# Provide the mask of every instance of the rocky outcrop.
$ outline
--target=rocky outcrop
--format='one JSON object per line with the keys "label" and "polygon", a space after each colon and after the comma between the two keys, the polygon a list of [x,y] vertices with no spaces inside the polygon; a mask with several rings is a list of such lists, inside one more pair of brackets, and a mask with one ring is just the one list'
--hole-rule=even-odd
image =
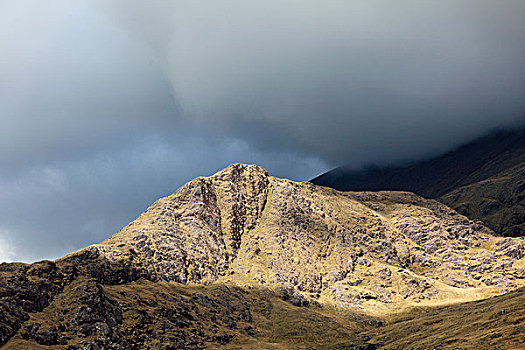
{"label": "rocky outcrop", "polygon": [[187,184],[172,195],[157,201],[133,222],[109,239],[87,249],[96,252],[109,262],[131,267],[139,275],[154,281],[163,280],[184,283],[231,283],[282,290],[293,290],[292,295],[301,295],[305,300],[327,302],[339,307],[374,308],[395,308],[408,303],[419,303],[426,300],[449,300],[459,296],[448,287],[463,289],[461,296],[480,293],[471,289],[478,288],[486,294],[521,286],[523,240],[510,238],[504,241],[492,236],[492,231],[481,224],[470,220],[436,201],[428,200],[407,192],[340,192],[306,183],[298,183],[269,176],[265,170],[257,166],[236,164],[208,178],[199,178]]}
{"label": "rocky outcrop", "polygon": [[61,275],[54,262],[44,261],[32,265],[16,263],[10,264],[4,263],[0,265],[0,345],[4,343],[20,328],[21,324],[29,318],[30,313],[38,312],[47,307],[56,294],[60,292],[64,284]]}
{"label": "rocky outcrop", "polygon": [[[437,201],[424,199],[409,192],[339,192],[328,188],[271,177],[259,166],[235,164],[210,177],[193,180],[171,195],[157,201],[135,220],[110,238],[55,261],[32,264],[2,264],[0,290],[0,344],[8,341],[7,348],[31,348],[30,343],[45,346],[66,346],[70,349],[197,348],[243,340],[249,343],[276,331],[269,326],[279,321],[272,312],[280,308],[295,315],[294,308],[309,309],[300,314],[335,330],[341,327],[330,318],[322,319],[319,314],[341,309],[353,312],[352,331],[330,333],[330,345],[354,336],[357,346],[367,346],[354,330],[367,325],[379,326],[382,321],[364,321],[363,314],[378,315],[422,305],[437,305],[478,299],[506,292],[525,284],[524,239],[495,237],[490,229],[461,215]],[[319,329],[328,335],[326,326]],[[307,334],[301,330],[293,330],[298,334]]]}
{"label": "rocky outcrop", "polygon": [[243,234],[256,226],[262,214],[266,201],[270,178],[265,170],[256,166],[247,166],[238,164],[226,169],[209,178],[198,178],[185,185],[172,195],[158,200],[139,217],[111,238],[93,247],[111,261],[128,263],[153,278],[163,279],[184,283],[195,282],[209,284],[225,274],[231,263],[236,258]]}

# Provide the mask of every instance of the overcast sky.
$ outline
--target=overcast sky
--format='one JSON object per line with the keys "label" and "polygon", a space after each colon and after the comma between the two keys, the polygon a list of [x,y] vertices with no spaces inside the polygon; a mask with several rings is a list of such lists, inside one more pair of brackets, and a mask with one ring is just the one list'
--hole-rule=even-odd
{"label": "overcast sky", "polygon": [[234,162],[258,163],[275,175],[303,181],[343,163],[358,167],[368,163],[383,164],[437,154],[499,126],[515,125],[525,119],[525,0],[376,1],[294,0],[237,1],[67,0],[0,0],[0,261],[52,259],[106,238],[129,222],[157,198],[168,194],[196,176],[209,175]]}

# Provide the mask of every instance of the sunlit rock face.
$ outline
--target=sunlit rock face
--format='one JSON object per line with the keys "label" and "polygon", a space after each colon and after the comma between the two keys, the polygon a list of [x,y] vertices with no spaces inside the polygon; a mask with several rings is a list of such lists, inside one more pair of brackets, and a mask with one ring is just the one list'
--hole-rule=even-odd
{"label": "sunlit rock face", "polygon": [[254,165],[235,164],[210,177],[193,180],[168,197],[160,199],[135,220],[108,240],[88,248],[96,250],[110,261],[129,264],[151,279],[190,283],[233,282],[240,285],[292,290],[308,299],[331,303],[341,307],[349,306],[383,308],[406,303],[462,297],[470,293],[491,293],[520,286],[525,273],[522,262],[523,242],[518,239],[492,237],[490,230],[479,223],[471,221],[438,202],[405,192],[340,192],[306,183],[298,183],[269,176],[264,169]]}
{"label": "sunlit rock face", "polygon": [[[524,239],[495,237],[490,229],[461,215],[437,201],[424,199],[410,192],[340,192],[329,188],[272,177],[263,168],[253,165],[234,164],[212,176],[191,181],[171,195],[157,201],[135,220],[108,239],[52,262],[0,265],[0,343],[12,349],[41,345],[68,346],[72,349],[95,348],[200,348],[242,342],[256,348],[266,348],[260,344],[273,343],[276,332],[282,332],[281,321],[308,346],[313,346],[305,328],[290,329],[303,321],[315,326],[324,345],[342,347],[347,339],[367,347],[363,332],[384,322],[370,317],[379,317],[418,306],[434,306],[477,300],[507,292],[525,284]],[[292,339],[283,334],[281,340]]]}

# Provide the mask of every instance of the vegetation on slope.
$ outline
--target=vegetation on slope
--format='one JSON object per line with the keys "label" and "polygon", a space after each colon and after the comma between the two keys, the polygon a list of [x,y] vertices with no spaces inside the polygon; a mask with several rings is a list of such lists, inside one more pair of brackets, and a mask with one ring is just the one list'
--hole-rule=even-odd
{"label": "vegetation on slope", "polygon": [[380,349],[517,349],[525,349],[525,289],[521,288],[504,295],[467,303],[439,307],[414,309],[408,312],[388,316],[385,320],[386,326],[379,331],[375,331],[368,333],[373,337],[370,342],[381,345]]}
{"label": "vegetation on slope", "polygon": [[[297,183],[271,177],[261,167],[236,164],[212,176],[191,181],[172,195],[158,200],[134,221],[107,240],[52,262],[46,261],[33,264],[0,264],[0,340],[6,349],[193,349],[197,348],[310,349],[371,349],[396,345],[395,340],[406,336],[387,327],[402,322],[392,314],[409,315],[414,308],[432,308],[478,300],[508,292],[525,284],[524,239],[494,237],[489,229],[464,217],[442,204],[405,192],[341,192],[307,183]],[[385,323],[391,338],[372,339]]]}

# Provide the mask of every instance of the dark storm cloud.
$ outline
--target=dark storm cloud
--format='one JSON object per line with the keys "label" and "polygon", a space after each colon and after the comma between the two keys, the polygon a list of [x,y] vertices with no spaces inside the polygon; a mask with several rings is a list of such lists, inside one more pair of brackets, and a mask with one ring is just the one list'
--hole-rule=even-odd
{"label": "dark storm cloud", "polygon": [[384,163],[437,153],[495,127],[519,122],[524,117],[525,55],[525,1],[411,1],[187,1],[105,0],[77,1],[55,0],[47,2],[25,0],[0,4],[0,260],[51,258],[104,238],[128,222],[157,197],[171,192],[191,178],[211,173],[233,162],[260,163],[276,175],[303,181],[339,163],[362,164],[372,162]]}
{"label": "dark storm cloud", "polygon": [[93,153],[93,148],[103,148],[140,130],[152,127],[157,128],[171,118],[176,117],[169,81],[161,67],[155,64],[155,56],[147,46],[116,27],[81,2],[75,5],[65,1],[54,1],[44,4],[38,1],[4,2],[0,14],[1,31],[0,48],[2,53],[0,68],[0,107],[2,122],[0,133],[0,161],[6,166],[4,171],[12,171],[39,162],[45,163],[52,159],[76,156],[81,152]]}
{"label": "dark storm cloud", "polygon": [[[331,163],[381,161],[418,156],[443,149],[495,126],[514,122],[524,114],[525,54],[523,39],[525,35],[525,4],[521,1],[402,1],[242,2],[229,1],[202,8],[198,2],[173,17],[177,26],[170,48],[170,66],[173,88],[185,116],[235,126],[241,124],[239,135],[244,135],[249,125],[257,125],[249,135],[261,130],[260,124],[280,128],[287,137],[287,145],[291,143],[303,152],[317,154]],[[260,148],[276,146],[273,139],[268,143],[261,142]]]}
{"label": "dark storm cloud", "polygon": [[314,158],[298,157],[294,154],[287,152],[277,154],[270,152],[262,153],[252,148],[248,143],[232,138],[210,142],[207,133],[189,136],[179,132],[172,134],[176,142],[157,137],[148,137],[136,143],[128,143],[104,153],[93,154],[74,161],[58,162],[42,166],[36,166],[15,178],[0,178],[0,260],[20,259],[28,261],[44,258],[55,258],[79,248],[102,240],[132,220],[158,198],[169,194],[184,183],[198,176],[211,174],[233,162],[256,162],[266,164],[269,172],[287,174],[297,177],[304,175],[313,176],[312,169],[318,169],[325,164]]}

